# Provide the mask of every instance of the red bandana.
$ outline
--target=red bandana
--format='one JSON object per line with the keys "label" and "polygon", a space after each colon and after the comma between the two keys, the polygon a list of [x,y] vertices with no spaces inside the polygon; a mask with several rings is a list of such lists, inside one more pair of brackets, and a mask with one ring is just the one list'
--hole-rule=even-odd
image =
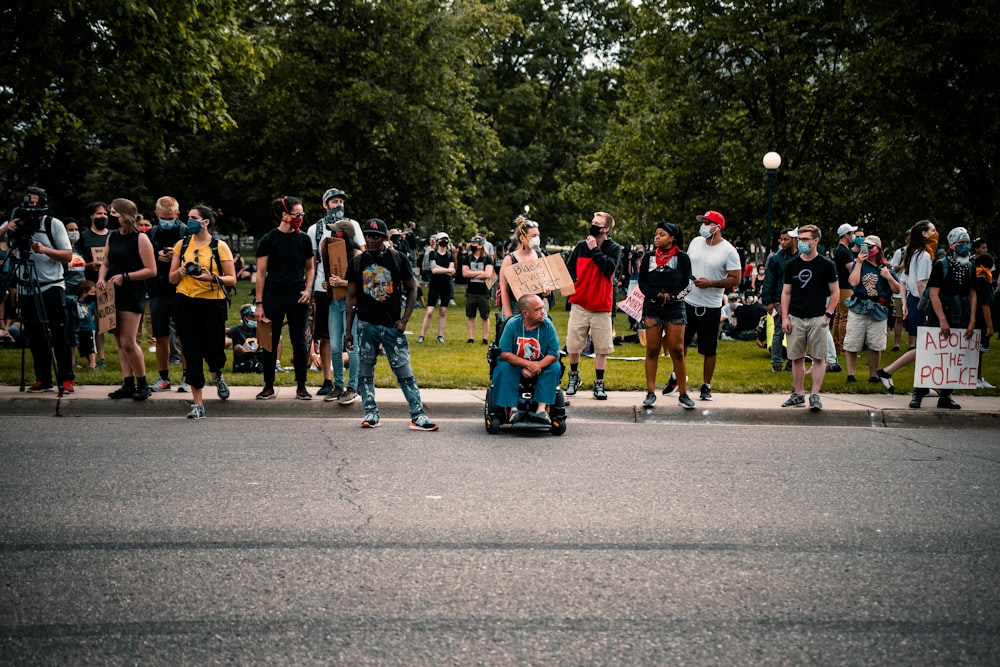
{"label": "red bandana", "polygon": [[677,246],[672,245],[668,250],[664,251],[658,248],[655,249],[655,259],[657,268],[660,268],[667,264],[674,256],[677,250]]}

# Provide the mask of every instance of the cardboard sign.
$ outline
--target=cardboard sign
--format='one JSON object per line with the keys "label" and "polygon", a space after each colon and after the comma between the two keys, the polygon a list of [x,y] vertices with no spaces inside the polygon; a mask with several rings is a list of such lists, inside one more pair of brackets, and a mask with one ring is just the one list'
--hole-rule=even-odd
{"label": "cardboard sign", "polygon": [[548,289],[560,291],[564,297],[575,293],[575,288],[561,255],[556,254],[539,258],[533,261],[510,264],[502,268],[516,299],[526,294],[538,294]]}
{"label": "cardboard sign", "polygon": [[965,329],[951,329],[948,338],[942,338],[939,327],[918,327],[914,380],[914,387],[953,389],[975,389],[978,379],[980,332],[976,330],[971,339],[964,339]]}
{"label": "cardboard sign", "polygon": [[[321,254],[323,259],[324,273],[327,277],[333,276],[345,278],[347,269],[346,243],[340,238],[329,237],[322,240],[321,245]],[[332,287],[333,298],[338,299],[346,297],[347,287]]]}
{"label": "cardboard sign", "polygon": [[106,255],[107,250],[107,246],[95,246],[90,248],[92,256],[94,262],[99,263],[103,263]]}
{"label": "cardboard sign", "polygon": [[98,286],[96,291],[97,301],[97,310],[96,314],[97,326],[97,333],[102,334],[107,332],[116,328],[117,324],[115,298],[115,290],[114,286],[107,283],[103,289]]}
{"label": "cardboard sign", "polygon": [[272,351],[272,324],[271,320],[261,317],[257,323],[257,341],[260,348],[268,351]]}
{"label": "cardboard sign", "polygon": [[637,285],[629,292],[626,299],[621,301],[616,304],[619,311],[624,313],[635,320],[641,320],[644,301],[644,296]]}

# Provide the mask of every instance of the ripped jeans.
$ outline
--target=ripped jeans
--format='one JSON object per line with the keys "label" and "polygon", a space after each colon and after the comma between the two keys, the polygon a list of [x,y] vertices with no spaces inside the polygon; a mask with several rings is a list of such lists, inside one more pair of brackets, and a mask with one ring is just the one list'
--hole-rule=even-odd
{"label": "ripped jeans", "polygon": [[380,347],[384,349],[387,360],[408,403],[411,419],[415,419],[425,413],[416,380],[411,367],[408,343],[405,335],[392,327],[387,327],[357,320],[358,335],[357,339],[358,353],[358,390],[362,399],[363,409],[366,415],[379,413],[375,398],[374,371]]}

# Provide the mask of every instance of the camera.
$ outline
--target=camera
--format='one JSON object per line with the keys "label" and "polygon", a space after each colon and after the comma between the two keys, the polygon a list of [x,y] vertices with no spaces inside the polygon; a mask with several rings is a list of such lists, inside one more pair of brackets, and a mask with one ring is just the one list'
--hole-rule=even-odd
{"label": "camera", "polygon": [[201,275],[204,270],[201,266],[194,262],[187,262],[184,266],[185,273],[188,275],[195,276]]}
{"label": "camera", "polygon": [[48,202],[46,192],[40,188],[29,187],[22,199],[22,203],[13,210],[10,217],[11,220],[17,219],[17,228],[10,236],[10,245],[22,252],[30,252],[31,239],[34,234],[40,231],[43,219],[48,212]]}

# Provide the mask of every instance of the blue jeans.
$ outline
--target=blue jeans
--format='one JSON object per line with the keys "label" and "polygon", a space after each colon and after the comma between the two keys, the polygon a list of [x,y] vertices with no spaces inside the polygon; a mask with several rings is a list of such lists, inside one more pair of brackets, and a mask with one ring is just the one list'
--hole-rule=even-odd
{"label": "blue jeans", "polygon": [[411,419],[415,419],[424,413],[417,383],[412,370],[407,339],[404,334],[391,327],[387,327],[357,320],[358,335],[356,345],[359,349],[358,379],[359,389],[365,414],[379,415],[374,393],[374,370],[380,347],[384,349],[387,360],[408,403]]}
{"label": "blue jeans", "polygon": [[[332,300],[329,309],[328,322],[331,350],[334,385],[338,387],[344,387],[344,364],[343,359],[344,345],[343,341],[346,327],[346,297]],[[350,371],[347,387],[356,390],[358,385],[359,361],[358,345],[354,345],[348,352],[348,363]],[[358,342],[358,324],[359,320],[355,318],[351,332],[354,340]]]}

